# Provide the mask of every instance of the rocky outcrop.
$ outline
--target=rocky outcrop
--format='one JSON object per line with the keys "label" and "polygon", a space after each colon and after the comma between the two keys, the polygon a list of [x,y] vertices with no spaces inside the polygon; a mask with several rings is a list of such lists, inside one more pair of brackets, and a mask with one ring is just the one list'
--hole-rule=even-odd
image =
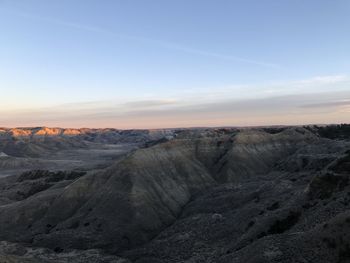
{"label": "rocky outcrop", "polygon": [[116,256],[108,255],[103,254],[100,250],[86,250],[82,251],[78,250],[72,250],[65,252],[60,251],[59,249],[53,250],[48,249],[44,248],[27,248],[20,244],[1,241],[0,244],[0,262],[7,263],[46,263],[50,262],[61,263],[71,262],[80,263],[92,262],[107,263],[130,263],[130,261],[121,258]]}

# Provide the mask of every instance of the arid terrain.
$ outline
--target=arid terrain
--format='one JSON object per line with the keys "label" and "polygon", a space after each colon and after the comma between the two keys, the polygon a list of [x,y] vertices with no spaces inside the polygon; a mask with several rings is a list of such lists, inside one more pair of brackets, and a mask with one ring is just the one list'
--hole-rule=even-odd
{"label": "arid terrain", "polygon": [[0,128],[0,262],[116,262],[120,263],[173,262],[245,262],[249,263],[272,262],[350,262],[350,125],[330,125],[332,126],[173,129],[142,130],[33,128]]}

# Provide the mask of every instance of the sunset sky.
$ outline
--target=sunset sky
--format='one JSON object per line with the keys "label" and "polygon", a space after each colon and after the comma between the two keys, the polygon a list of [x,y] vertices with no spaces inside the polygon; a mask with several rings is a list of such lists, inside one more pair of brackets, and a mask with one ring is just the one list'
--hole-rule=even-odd
{"label": "sunset sky", "polygon": [[112,0],[0,0],[0,127],[39,126],[139,128],[191,127],[196,126],[236,126],[338,123],[350,121],[350,0],[285,0],[281,1],[271,0],[178,0],[174,1],[154,0],[136,0],[132,1]]}

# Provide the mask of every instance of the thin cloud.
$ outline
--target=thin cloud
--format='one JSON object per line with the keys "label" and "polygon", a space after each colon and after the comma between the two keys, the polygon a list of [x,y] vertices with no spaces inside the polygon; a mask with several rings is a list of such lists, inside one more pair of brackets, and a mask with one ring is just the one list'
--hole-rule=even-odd
{"label": "thin cloud", "polygon": [[302,105],[303,108],[316,108],[333,107],[346,106],[350,106],[350,100],[342,100],[340,101],[336,101],[326,102],[310,104]]}
{"label": "thin cloud", "polygon": [[346,75],[331,75],[327,76],[318,76],[308,79],[295,82],[296,84],[303,85],[308,85],[312,84],[325,85],[335,83],[337,83],[349,81],[349,77]]}
{"label": "thin cloud", "polygon": [[127,35],[119,34],[109,30],[98,27],[86,25],[76,24],[78,23],[67,22],[55,19],[44,17],[34,15],[20,12],[14,12],[11,10],[5,10],[13,14],[25,18],[41,21],[61,26],[69,27],[75,29],[113,36],[124,40],[128,40],[155,45],[166,49],[175,50],[191,54],[214,58],[222,60],[251,64],[263,67],[272,68],[280,68],[280,66],[276,64],[268,62],[255,60],[228,55],[212,52],[202,50],[193,48],[186,47],[179,44],[165,41],[142,37]]}
{"label": "thin cloud", "polygon": [[164,106],[175,105],[177,104],[177,101],[173,99],[167,99],[162,100],[149,100],[135,101],[124,103],[123,106],[131,108],[141,109],[150,108],[160,107]]}
{"label": "thin cloud", "polygon": [[[346,92],[305,94],[243,100],[239,101],[230,99],[222,100],[215,102],[195,102],[188,104],[174,101],[171,107],[163,108],[163,101],[137,101],[113,107],[108,107],[89,109],[76,107],[76,111],[57,111],[57,107],[40,111],[18,113],[0,117],[0,122],[8,126],[36,126],[45,125],[85,127],[146,128],[156,128],[189,126],[252,125],[293,124],[303,124],[312,122],[317,123],[325,123],[344,122],[348,116],[348,104],[334,104],[345,97],[350,98],[350,91]],[[149,107],[155,102],[160,104],[153,107]],[[129,107],[133,104],[137,107]],[[329,102],[325,101],[329,97]],[[309,106],[311,101],[313,106]],[[13,125],[14,121],[18,124]]]}
{"label": "thin cloud", "polygon": [[[145,99],[130,99],[73,103],[38,109],[16,110],[0,110],[0,122],[2,126],[38,126],[42,125],[51,126],[136,128],[188,127],[193,126],[255,125],[311,123],[334,123],[347,121],[349,117],[350,101],[350,91],[347,87],[347,82],[343,83],[344,78],[332,77],[323,78],[322,83],[328,82],[332,85],[326,85],[328,89],[321,89],[312,81],[305,80],[285,82],[281,87],[294,87],[295,83],[302,82],[308,83],[304,89],[299,89],[297,93],[269,93],[269,96],[257,96],[258,86],[253,86],[251,96],[240,96],[250,86],[243,86],[245,90],[236,87],[219,90],[215,88],[194,91],[190,93],[182,93],[164,98],[156,96]],[[266,89],[267,85],[261,85],[259,89]],[[343,84],[338,86],[338,81]]]}

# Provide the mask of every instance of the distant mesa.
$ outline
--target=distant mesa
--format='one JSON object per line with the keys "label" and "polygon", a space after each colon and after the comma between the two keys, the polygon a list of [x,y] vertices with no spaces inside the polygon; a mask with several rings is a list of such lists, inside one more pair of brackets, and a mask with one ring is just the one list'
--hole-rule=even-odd
{"label": "distant mesa", "polygon": [[84,134],[93,131],[97,129],[73,129],[69,128],[69,129],[60,128],[38,127],[27,127],[23,128],[0,128],[0,136],[4,136],[7,135],[15,137],[22,137],[43,136],[63,136],[61,135],[70,136],[74,136]]}

